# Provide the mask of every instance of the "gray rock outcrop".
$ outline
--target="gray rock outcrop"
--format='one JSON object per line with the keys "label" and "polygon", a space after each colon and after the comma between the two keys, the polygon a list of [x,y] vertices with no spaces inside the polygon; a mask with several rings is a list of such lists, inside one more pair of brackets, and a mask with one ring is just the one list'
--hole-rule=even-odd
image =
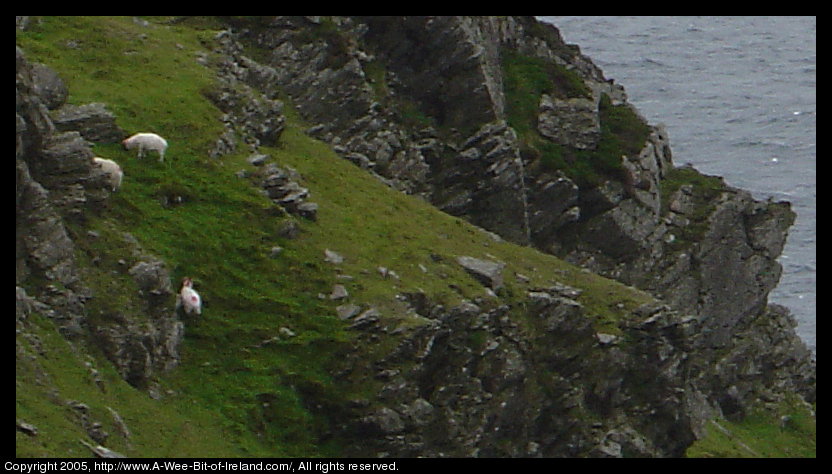
{"label": "gray rock outcrop", "polygon": [[115,116],[106,109],[106,105],[102,103],[94,103],[77,106],[69,104],[64,105],[53,112],[52,119],[58,131],[77,131],[86,140],[91,142],[120,143],[127,135],[115,122]]}
{"label": "gray rock outcrop", "polygon": [[[324,420],[348,454],[360,456],[647,457],[681,456],[714,416],[739,417],[760,402],[775,403],[794,393],[810,403],[816,401],[815,361],[793,330],[794,320],[786,309],[767,301],[781,274],[778,259],[794,216],[788,203],[763,202],[691,169],[674,169],[667,132],[660,126],[649,126],[627,102],[626,93],[556,30],[529,17],[228,17],[229,30],[214,37],[218,86],[204,93],[223,113],[224,130],[210,154],[217,159],[246,145],[253,157],[253,181],[282,211],[317,220],[317,207],[302,177],[258,149],[276,144],[285,128],[284,105],[277,97],[285,92],[310,126],[306,133],[330,144],[336,153],[397,190],[413,194],[510,241],[535,247],[652,294],[658,300],[632,310],[617,309],[620,319],[601,328],[579,291],[562,284],[522,289],[503,281],[504,263],[460,256],[456,262],[491,291],[506,288],[511,297],[466,301],[446,307],[417,292],[400,295],[395,307],[407,306],[407,324],[377,308],[360,306],[340,283],[320,299],[337,307],[337,316],[357,342],[344,353],[334,379],[346,383],[358,366],[369,371],[356,400],[317,400],[318,390],[303,391],[302,402]],[[107,299],[106,288],[89,280],[75,259],[82,242],[69,229],[83,225],[87,213],[104,212],[109,195],[104,177],[92,167],[90,141],[113,141],[121,131],[104,105],[66,106],[66,87],[53,71],[29,65],[18,48],[16,78],[16,318],[21,324],[35,312],[52,318],[67,338],[91,334],[125,380],[137,387],[152,389],[154,376],[177,365],[184,326],[172,310],[174,295],[166,263],[144,251],[132,236],[125,236],[118,255],[102,256],[96,264],[113,276],[125,299]],[[506,50],[556,67],[556,78],[582,90],[576,96],[545,90],[530,97],[529,134],[520,136],[509,96],[504,56]],[[615,107],[644,130],[635,144],[610,141],[608,107]],[[290,218],[279,235],[295,239],[301,230]],[[249,46],[262,53],[256,61],[243,54]],[[381,266],[378,272],[399,284],[396,274]],[[327,262],[339,267],[342,257],[326,253]],[[289,340],[296,332],[281,326],[279,334]],[[31,23],[28,17],[17,17],[19,29]],[[90,424],[96,437],[107,438]]]}
{"label": "gray rock outcrop", "polygon": [[597,145],[601,134],[598,102],[592,99],[580,98],[557,99],[543,93],[540,103],[537,127],[540,133],[554,142],[580,149],[594,149]]}
{"label": "gray rock outcrop", "polygon": [[[125,380],[138,387],[146,388],[158,373],[178,365],[183,326],[173,312],[173,295],[168,274],[161,261],[144,255],[137,246],[128,242],[124,257],[132,259],[136,254],[147,260],[134,264],[128,273],[135,279],[136,291],[120,301],[132,300],[147,313],[137,314],[113,304],[101,288],[88,282],[76,259],[77,246],[67,227],[68,219],[83,226],[87,212],[101,212],[109,196],[106,177],[92,165],[93,154],[88,140],[120,139],[112,115],[100,104],[67,109],[60,99],[53,100],[53,87],[36,87],[31,66],[18,47],[16,54],[16,285],[25,289],[28,312],[35,311],[54,320],[62,333],[69,339],[91,334]],[[48,94],[57,117],[92,117],[88,119],[65,119],[57,128],[42,99],[40,93]],[[55,84],[57,75],[38,66],[40,81],[45,77]]]}
{"label": "gray rock outcrop", "polygon": [[452,215],[464,217],[472,223],[495,232],[512,241],[526,244],[530,242],[526,197],[524,165],[519,153],[516,133],[503,121],[487,124],[462,144],[459,153],[444,158],[434,164],[436,190],[432,198],[438,208]]}
{"label": "gray rock outcrop", "polygon": [[[743,192],[709,180],[693,170],[675,171],[667,133],[662,126],[649,126],[627,102],[626,93],[574,46],[565,44],[556,28],[526,17],[332,17],[325,19],[275,17],[263,25],[237,24],[234,36],[242,43],[272,51],[265,61],[276,70],[275,81],[291,96],[302,116],[313,124],[308,133],[331,144],[339,154],[397,189],[424,197],[444,211],[462,217],[515,243],[530,244],[610,277],[652,292],[689,319],[671,327],[698,327],[701,333],[674,340],[672,355],[657,373],[675,366],[695,367],[689,372],[675,372],[681,390],[689,390],[692,396],[656,402],[661,406],[685,407],[672,415],[688,432],[699,433],[701,424],[684,418],[702,418],[752,405],[762,393],[773,400],[792,390],[814,399],[814,362],[791,330],[786,329],[778,350],[752,355],[760,346],[753,342],[790,324],[782,309],[768,305],[767,297],[781,275],[777,259],[793,216],[787,203],[761,203]],[[532,126],[540,137],[567,151],[561,169],[542,167],[507,121],[506,83],[500,56],[505,47],[529,58],[555,63],[563,81],[580,81],[581,94],[540,94]],[[632,426],[605,426],[585,455],[617,455],[655,447],[654,437]],[[605,106],[646,130],[643,142],[603,151]],[[591,180],[577,181],[568,161],[606,153],[606,171]],[[422,396],[435,410],[444,403],[424,396],[424,387],[399,403],[406,405]],[[478,424],[442,426],[446,433],[476,433]],[[528,454],[546,452],[545,443],[530,441]],[[762,333],[741,341],[735,336],[756,326]],[[616,347],[614,335],[604,335],[605,347]],[[374,415],[375,425],[398,426],[379,422],[394,417]],[[470,447],[455,452],[471,455],[484,453]],[[755,360],[767,368],[754,364],[736,364],[740,360]],[[454,387],[483,383],[459,380]],[[407,414],[397,411],[407,427]],[[421,438],[411,446],[425,446]],[[680,428],[664,426],[676,434]]]}
{"label": "gray rock outcrop", "polygon": [[[380,378],[386,381],[374,399],[353,401],[345,429],[355,437],[350,447],[355,453],[391,456],[468,457],[652,457],[679,456],[695,437],[695,427],[705,422],[706,414],[691,416],[689,408],[702,396],[688,385],[690,366],[686,353],[687,338],[698,330],[695,318],[685,318],[664,306],[634,314],[622,328],[623,337],[601,342],[580,304],[559,291],[541,290],[521,305],[487,309],[468,302],[448,309],[429,302],[422,312],[431,316],[430,322],[407,333],[389,356],[373,364]],[[377,328],[363,328],[360,337],[372,337]],[[661,388],[645,391],[644,384]],[[528,323],[535,331],[523,330]],[[349,358],[345,365],[357,363]]]}
{"label": "gray rock outcrop", "polygon": [[479,259],[467,256],[459,256],[457,261],[465,270],[484,285],[495,291],[500,290],[503,286],[503,279],[502,272],[505,266],[505,263],[488,260]]}

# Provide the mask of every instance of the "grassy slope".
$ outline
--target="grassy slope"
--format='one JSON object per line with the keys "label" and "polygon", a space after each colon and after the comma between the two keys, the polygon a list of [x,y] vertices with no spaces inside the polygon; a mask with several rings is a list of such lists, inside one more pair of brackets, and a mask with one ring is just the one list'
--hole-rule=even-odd
{"label": "grassy slope", "polygon": [[804,457],[816,458],[816,421],[809,408],[803,403],[793,400],[789,400],[781,403],[773,410],[757,410],[745,417],[742,421],[714,420],[707,427],[707,436],[693,444],[687,451],[687,457],[730,458],[774,457],[781,458]]}
{"label": "grassy slope", "polygon": [[[206,153],[221,132],[220,113],[202,94],[214,85],[213,72],[196,62],[196,53],[210,51],[200,42],[211,38],[214,32],[152,19],[149,26],[142,26],[127,18],[46,18],[30,32],[18,32],[17,42],[30,60],[44,62],[57,70],[69,85],[71,103],[105,102],[126,132],[155,131],[169,139],[167,161],[139,160],[116,145],[96,144],[96,154],[117,160],[125,170],[125,182],[103,215],[91,217],[85,227],[73,228],[85,279],[96,294],[122,290],[135,294],[135,284],[125,271],[136,261],[125,249],[122,232],[130,232],[145,249],[165,259],[175,281],[186,275],[194,277],[205,304],[203,318],[186,321],[181,366],[158,381],[165,396],[159,402],[123,383],[98,353],[89,355],[63,341],[47,319],[33,315],[34,331],[48,349],[46,356],[26,357],[37,348],[18,335],[17,417],[40,427],[37,438],[17,433],[17,453],[21,456],[88,456],[77,440],[86,437],[63,400],[82,400],[111,434],[116,433],[105,406],[120,412],[133,434],[130,447],[113,434],[107,445],[132,456],[321,456],[337,454],[339,446],[321,442],[314,433],[321,422],[303,404],[301,393],[312,388],[322,397],[350,398],[350,387],[335,386],[326,371],[338,350],[351,344],[352,335],[335,316],[335,303],[317,296],[329,293],[334,283],[345,283],[352,302],[381,309],[385,324],[393,327],[419,325],[421,319],[403,310],[394,296],[403,291],[424,291],[434,299],[447,303],[484,295],[483,289],[453,262],[457,254],[506,261],[504,300],[512,300],[526,292],[512,274],[521,273],[532,279],[531,286],[546,286],[556,281],[584,289],[581,301],[600,329],[614,333],[614,320],[628,310],[651,299],[646,294],[582,271],[555,258],[526,248],[499,242],[461,220],[443,214],[418,199],[395,192],[335,155],[327,146],[303,135],[305,125],[291,113],[279,147],[263,149],[280,165],[296,168],[320,208],[317,222],[300,221],[301,235],[292,241],[277,237],[277,230],[288,218],[275,216],[272,204],[245,180],[233,174],[246,167],[246,152],[213,160]],[[106,379],[106,392],[96,387],[83,364],[90,360]],[[346,260],[338,267],[324,261],[324,248],[339,252]],[[171,208],[160,205],[160,196],[184,195],[184,202]],[[297,335],[260,346],[263,341],[273,338],[285,326]],[[400,279],[384,279],[377,270],[380,265],[395,270]],[[140,312],[141,304],[126,299],[121,310]],[[278,258],[268,256],[273,245],[285,248]],[[89,239],[86,228],[98,231],[100,238]],[[101,259],[97,265],[86,265],[95,255]],[[353,280],[338,280],[338,273],[352,276]],[[90,301],[91,311],[106,303]]]}

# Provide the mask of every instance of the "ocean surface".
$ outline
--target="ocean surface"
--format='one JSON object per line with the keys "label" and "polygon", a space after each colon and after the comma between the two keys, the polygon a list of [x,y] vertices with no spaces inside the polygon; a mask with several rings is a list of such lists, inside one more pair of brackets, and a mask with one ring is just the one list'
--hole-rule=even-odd
{"label": "ocean surface", "polygon": [[557,25],[566,42],[575,44],[603,70],[606,77],[624,86],[630,100],[651,124],[664,123],[668,129],[675,166],[690,163],[703,173],[723,176],[729,185],[748,190],[758,199],[790,200],[797,217],[780,260],[784,270],[779,286],[770,294],[770,301],[788,307],[798,322],[797,333],[816,354],[816,17],[584,17],[540,16],[540,20]]}

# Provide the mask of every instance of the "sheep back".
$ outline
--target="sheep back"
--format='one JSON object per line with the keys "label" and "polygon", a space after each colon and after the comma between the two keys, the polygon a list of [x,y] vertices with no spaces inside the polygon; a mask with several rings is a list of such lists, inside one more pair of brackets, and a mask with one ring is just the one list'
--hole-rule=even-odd
{"label": "sheep back", "polygon": [[111,186],[113,191],[116,191],[121,185],[123,177],[123,172],[120,166],[112,160],[99,157],[93,157],[93,161],[109,176]]}

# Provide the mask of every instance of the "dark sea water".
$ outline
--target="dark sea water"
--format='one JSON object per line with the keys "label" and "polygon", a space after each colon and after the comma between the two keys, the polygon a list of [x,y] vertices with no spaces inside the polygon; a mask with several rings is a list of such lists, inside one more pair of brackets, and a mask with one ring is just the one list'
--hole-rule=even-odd
{"label": "dark sea water", "polygon": [[723,176],[728,184],[750,191],[757,199],[790,200],[797,217],[780,260],[784,270],[780,285],[770,294],[770,301],[787,306],[798,321],[798,333],[812,350],[816,352],[816,17],[569,17],[543,16],[537,18],[558,26],[566,42],[575,44],[603,70],[606,77],[624,86],[630,100],[652,124],[665,123],[670,137],[674,163],[679,166],[689,162],[702,173]]}

